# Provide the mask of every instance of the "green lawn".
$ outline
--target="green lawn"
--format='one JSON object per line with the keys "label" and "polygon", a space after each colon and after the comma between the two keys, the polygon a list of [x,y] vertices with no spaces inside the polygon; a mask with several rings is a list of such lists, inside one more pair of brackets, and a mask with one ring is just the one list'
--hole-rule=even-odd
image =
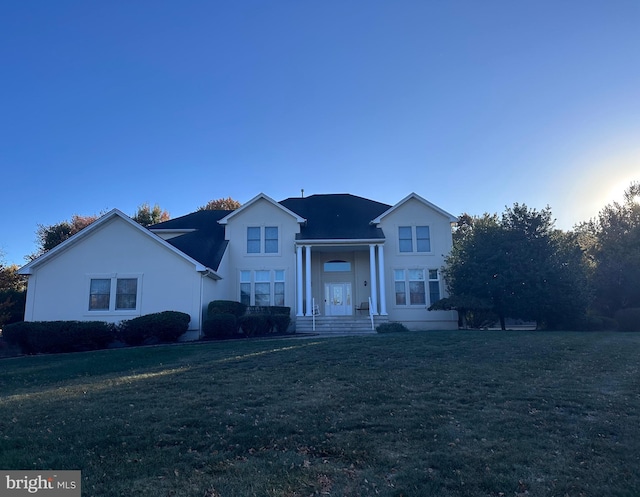
{"label": "green lawn", "polygon": [[0,359],[0,469],[82,469],[84,496],[170,496],[221,497],[330,495],[335,496],[640,496],[640,334],[512,332],[433,332],[324,339],[259,340],[126,349],[67,355]]}

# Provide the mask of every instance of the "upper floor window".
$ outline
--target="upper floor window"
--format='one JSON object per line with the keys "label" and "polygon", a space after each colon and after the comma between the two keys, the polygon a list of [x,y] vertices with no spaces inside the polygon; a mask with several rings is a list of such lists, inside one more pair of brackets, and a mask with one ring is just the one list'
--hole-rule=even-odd
{"label": "upper floor window", "polygon": [[247,253],[252,254],[258,254],[262,253],[269,254],[277,254],[279,251],[279,230],[277,226],[266,226],[264,227],[247,227]]}
{"label": "upper floor window", "polygon": [[399,251],[402,253],[407,253],[420,252],[424,253],[431,252],[430,235],[430,230],[429,226],[400,226],[398,230],[399,242]]}

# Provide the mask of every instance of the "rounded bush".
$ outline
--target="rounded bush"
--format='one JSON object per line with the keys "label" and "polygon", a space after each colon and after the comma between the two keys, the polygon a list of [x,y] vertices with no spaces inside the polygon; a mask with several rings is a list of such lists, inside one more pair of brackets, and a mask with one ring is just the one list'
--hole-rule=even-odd
{"label": "rounded bush", "polygon": [[396,322],[391,322],[387,323],[384,323],[377,326],[376,331],[379,333],[388,333],[405,332],[409,331],[402,323]]}
{"label": "rounded bush", "polygon": [[3,329],[3,337],[10,344],[19,346],[25,354],[72,352],[93,350],[105,348],[114,340],[116,335],[115,326],[109,323],[98,321],[42,321],[38,322],[21,322],[8,325]]}
{"label": "rounded bush", "polygon": [[262,336],[266,335],[271,331],[272,325],[270,317],[268,314],[248,314],[243,316],[238,320],[241,328],[246,335],[250,337],[257,336]]}
{"label": "rounded bush", "polygon": [[211,339],[225,339],[237,336],[238,325],[236,315],[229,313],[212,314],[203,324],[203,332],[206,338]]}
{"label": "rounded bush", "polygon": [[207,314],[209,318],[217,314],[231,314],[238,318],[246,313],[247,306],[241,302],[225,300],[216,300],[209,303],[207,311]]}
{"label": "rounded bush", "polygon": [[188,330],[188,326],[191,319],[189,315],[185,313],[176,311],[165,311],[142,316],[120,323],[119,328],[119,333],[120,339],[129,345],[139,345],[151,341],[166,343],[174,342]]}

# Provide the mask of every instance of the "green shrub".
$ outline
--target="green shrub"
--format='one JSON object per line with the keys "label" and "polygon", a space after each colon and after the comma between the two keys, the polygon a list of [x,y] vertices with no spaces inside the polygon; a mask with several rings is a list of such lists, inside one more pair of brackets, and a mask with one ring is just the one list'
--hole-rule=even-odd
{"label": "green shrub", "polygon": [[238,335],[238,320],[234,314],[228,313],[212,314],[203,324],[203,332],[206,338],[211,339],[221,339],[232,338]]}
{"label": "green shrub", "polygon": [[285,314],[290,315],[291,311],[291,308],[286,306],[248,306],[246,309],[246,314],[259,314],[276,315]]}
{"label": "green shrub", "polygon": [[241,330],[249,337],[267,335],[272,330],[272,324],[271,317],[267,314],[246,314],[238,319]]}
{"label": "green shrub", "polygon": [[26,291],[20,291],[12,289],[9,289],[0,291],[0,327],[6,324],[14,323],[22,321],[24,319],[26,298]]}
{"label": "green shrub", "polygon": [[618,329],[621,331],[640,331],[640,308],[628,308],[619,310],[615,314],[615,319],[618,325]]}
{"label": "green shrub", "polygon": [[226,300],[216,300],[209,303],[207,311],[207,315],[210,319],[210,317],[216,314],[233,314],[237,318],[245,314],[247,307],[245,304],[239,302]]}
{"label": "green shrub", "polygon": [[19,346],[25,354],[72,352],[102,349],[115,340],[116,330],[113,324],[97,321],[41,321],[39,322],[20,322],[7,325],[3,330],[3,336],[7,343]]}
{"label": "green shrub", "polygon": [[271,322],[273,327],[273,331],[280,333],[286,333],[288,329],[291,319],[290,314],[274,314],[270,316]]}
{"label": "green shrub", "polygon": [[385,323],[381,324],[376,327],[376,331],[379,333],[388,333],[405,332],[409,331],[402,323],[396,322]]}
{"label": "green shrub", "polygon": [[118,327],[120,339],[129,345],[138,345],[148,342],[156,341],[162,343],[167,343],[174,342],[188,330],[188,326],[191,318],[188,314],[176,311],[164,311],[138,317],[133,319],[121,322]]}

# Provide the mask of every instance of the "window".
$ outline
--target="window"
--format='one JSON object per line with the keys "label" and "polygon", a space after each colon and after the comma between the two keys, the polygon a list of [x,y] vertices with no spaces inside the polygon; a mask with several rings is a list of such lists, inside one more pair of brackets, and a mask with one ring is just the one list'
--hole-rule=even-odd
{"label": "window", "polygon": [[240,273],[240,300],[244,305],[267,306],[276,305],[281,306],[285,305],[285,270],[242,270]]}
{"label": "window", "polygon": [[261,237],[261,231],[260,227],[247,227],[247,253],[260,253]]}
{"label": "window", "polygon": [[121,279],[117,279],[116,290],[116,299],[115,310],[122,310],[126,309],[128,310],[136,308],[137,293],[137,278],[123,278]]}
{"label": "window", "polygon": [[402,253],[427,252],[431,252],[430,237],[430,230],[429,226],[400,226],[398,230],[399,242],[399,251]]}
{"label": "window", "polygon": [[110,279],[91,279],[90,286],[90,293],[89,310],[109,310],[111,281]]}
{"label": "window", "polygon": [[277,254],[279,251],[279,237],[278,232],[279,230],[277,226],[267,226],[265,227],[247,227],[247,253],[252,254],[258,254],[262,253],[269,254]]}
{"label": "window", "polygon": [[434,304],[436,302],[441,298],[440,294],[440,290],[439,271],[429,269],[429,292],[430,304]]}
{"label": "window", "polygon": [[399,242],[400,252],[413,252],[412,231],[412,227],[404,227],[400,226],[399,229]]}
{"label": "window", "polygon": [[135,311],[138,307],[138,301],[139,277],[124,277],[120,278],[116,277],[98,277],[89,279],[89,311]]}
{"label": "window", "polygon": [[265,242],[264,253],[278,253],[278,227],[265,227]]}
{"label": "window", "polygon": [[330,261],[324,263],[324,272],[351,272],[351,263],[347,261],[334,260]]}
{"label": "window", "polygon": [[[396,305],[426,305],[425,273],[423,269],[394,270],[394,276],[395,298]],[[407,297],[407,288],[408,290],[408,300]]]}
{"label": "window", "polygon": [[430,231],[429,226],[416,226],[416,248],[417,252],[431,252],[430,239]]}

